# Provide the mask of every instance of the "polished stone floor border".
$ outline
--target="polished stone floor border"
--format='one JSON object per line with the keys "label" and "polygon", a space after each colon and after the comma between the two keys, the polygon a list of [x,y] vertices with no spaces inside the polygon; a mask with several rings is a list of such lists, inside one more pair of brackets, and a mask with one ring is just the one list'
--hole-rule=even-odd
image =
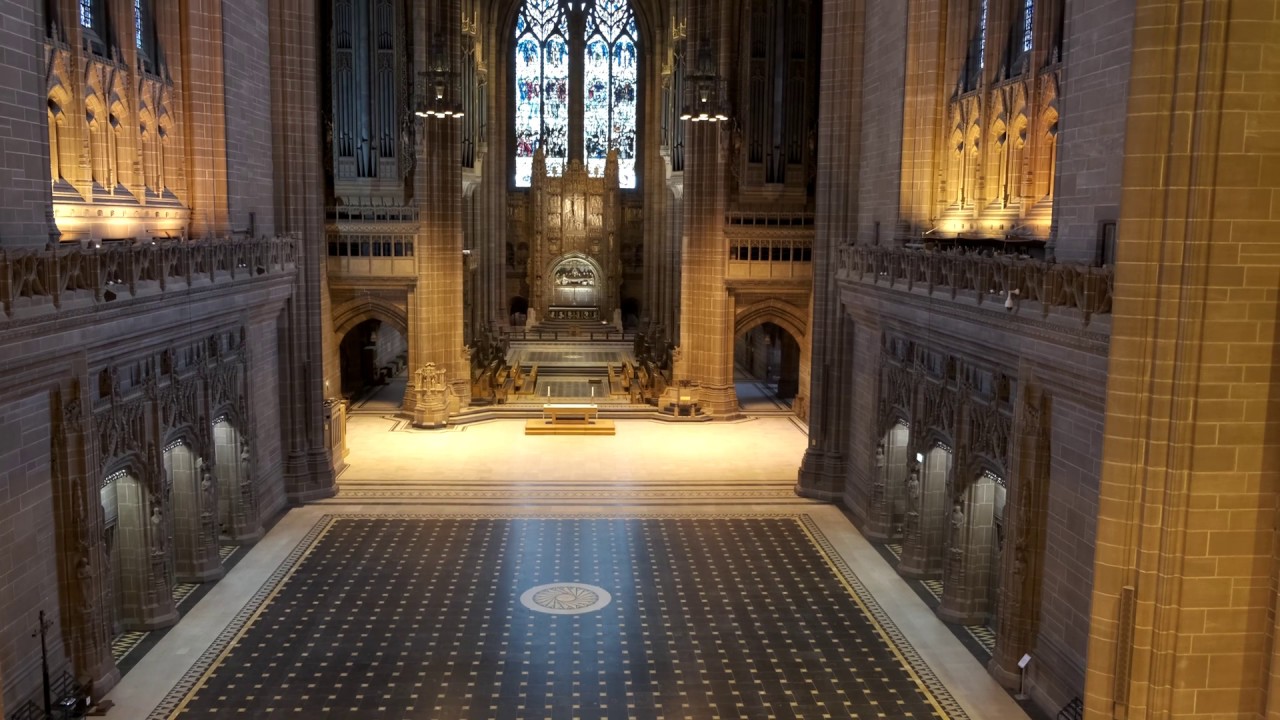
{"label": "polished stone floor border", "polygon": [[794,520],[803,528],[823,558],[897,658],[906,672],[912,677],[941,716],[957,720],[969,720],[969,716],[825,535],[813,518],[808,513],[676,513],[619,511],[585,513],[537,512],[465,513],[442,515],[425,515],[417,513],[333,513],[320,516],[303,538],[148,716],[146,720],[167,720],[180,711],[187,700],[217,667],[234,643],[247,632],[254,620],[269,604],[326,532],[340,519],[429,519],[446,517],[454,519],[674,519],[707,518],[762,520]]}

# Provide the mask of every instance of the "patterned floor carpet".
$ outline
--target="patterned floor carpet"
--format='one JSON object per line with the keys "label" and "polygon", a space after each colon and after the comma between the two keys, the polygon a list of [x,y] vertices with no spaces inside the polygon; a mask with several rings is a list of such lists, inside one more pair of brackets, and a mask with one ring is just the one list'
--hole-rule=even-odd
{"label": "patterned floor carpet", "polygon": [[150,718],[308,717],[321,718],[962,718],[966,716],[806,516],[560,518],[360,516],[326,516]]}

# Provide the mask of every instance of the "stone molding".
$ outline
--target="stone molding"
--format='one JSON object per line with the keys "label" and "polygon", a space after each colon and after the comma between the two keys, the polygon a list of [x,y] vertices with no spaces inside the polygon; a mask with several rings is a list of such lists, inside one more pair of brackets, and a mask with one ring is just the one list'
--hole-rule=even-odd
{"label": "stone molding", "polygon": [[1048,318],[1053,307],[1077,311],[1082,328],[1088,328],[1095,315],[1111,315],[1115,273],[1111,268],[1047,263],[1028,259],[955,254],[903,248],[891,248],[863,245],[845,245],[839,249],[837,279],[912,291],[922,287],[931,298],[936,294],[949,295],[951,300],[968,299],[979,306],[1003,303],[1008,312],[1017,314],[1024,303],[1039,310],[1042,318]]}
{"label": "stone molding", "polygon": [[50,245],[40,249],[0,249],[0,327],[84,307],[109,307],[114,301],[159,296],[203,285],[215,285],[259,276],[293,274],[298,260],[298,240],[290,235],[271,238],[218,238],[110,243],[99,246],[72,246]]}

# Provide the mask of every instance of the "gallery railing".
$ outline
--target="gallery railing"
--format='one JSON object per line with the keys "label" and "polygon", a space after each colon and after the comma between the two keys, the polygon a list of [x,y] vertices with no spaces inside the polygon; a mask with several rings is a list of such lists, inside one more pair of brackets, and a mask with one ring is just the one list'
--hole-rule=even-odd
{"label": "gallery railing", "polygon": [[504,338],[509,341],[525,342],[570,340],[577,342],[631,342],[636,335],[632,332],[621,332],[615,329],[607,330],[571,330],[527,329],[516,326],[505,326],[500,329]]}
{"label": "gallery railing", "polygon": [[994,304],[1015,313],[1030,302],[1046,317],[1056,308],[1077,310],[1086,326],[1094,316],[1111,314],[1114,285],[1113,268],[1050,263],[1013,256],[990,256],[861,245],[847,245],[839,249],[838,277],[843,280],[874,284],[910,291],[924,291],[930,296],[944,294],[955,300],[969,300],[979,305]]}
{"label": "gallery railing", "polygon": [[37,249],[17,248],[0,250],[0,300],[4,315],[0,320],[11,320],[74,306],[103,306],[120,300],[167,293],[196,286],[239,280],[250,277],[294,272],[297,260],[297,240],[289,235],[270,238],[214,238],[197,240],[109,241],[96,248],[77,244],[53,245]]}

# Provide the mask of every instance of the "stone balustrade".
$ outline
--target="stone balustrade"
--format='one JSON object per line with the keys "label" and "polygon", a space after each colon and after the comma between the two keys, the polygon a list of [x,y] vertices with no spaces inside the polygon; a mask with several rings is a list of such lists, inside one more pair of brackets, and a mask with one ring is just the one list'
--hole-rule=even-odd
{"label": "stone balustrade", "polygon": [[194,287],[245,279],[252,276],[290,274],[295,271],[299,241],[290,235],[270,238],[214,238],[195,240],[171,240],[107,242],[98,247],[76,244],[52,245],[37,249],[21,248],[0,248],[0,302],[4,308],[0,322],[19,320],[76,307],[100,307],[123,300],[175,292]]}
{"label": "stone balustrade", "polygon": [[989,256],[862,245],[846,245],[839,249],[838,279],[884,286],[909,291],[924,291],[930,296],[944,294],[954,300],[1005,308],[1010,292],[1013,296],[1013,312],[1018,311],[1024,304],[1031,303],[1046,317],[1056,308],[1079,311],[1083,324],[1088,325],[1094,316],[1111,314],[1114,283],[1113,268],[1050,263],[1011,256]]}

